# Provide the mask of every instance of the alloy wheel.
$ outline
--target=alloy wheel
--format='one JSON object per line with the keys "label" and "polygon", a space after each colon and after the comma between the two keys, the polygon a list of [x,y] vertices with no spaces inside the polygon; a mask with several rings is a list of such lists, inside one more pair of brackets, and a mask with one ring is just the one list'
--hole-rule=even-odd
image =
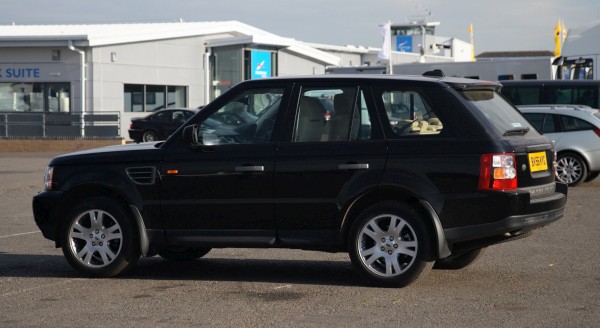
{"label": "alloy wheel", "polygon": [[413,228],[407,221],[396,215],[384,214],[375,217],[368,221],[362,228],[356,241],[359,252],[360,259],[368,270],[374,274],[381,277],[392,277],[400,275],[410,268],[416,259],[418,248],[418,243],[417,236]]}
{"label": "alloy wheel", "polygon": [[80,214],[72,223],[69,230],[69,237],[70,249],[75,258],[83,265],[90,268],[102,268],[107,266],[113,262],[121,252],[123,241],[122,229],[116,220],[107,212],[100,210],[89,210]]}

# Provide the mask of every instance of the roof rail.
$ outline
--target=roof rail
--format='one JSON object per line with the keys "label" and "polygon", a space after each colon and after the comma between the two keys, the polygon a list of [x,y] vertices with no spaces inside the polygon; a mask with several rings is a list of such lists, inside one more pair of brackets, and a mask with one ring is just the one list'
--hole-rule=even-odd
{"label": "roof rail", "polygon": [[425,71],[427,72],[423,73],[423,76],[438,77],[445,77],[445,75],[441,69],[433,69],[435,70]]}

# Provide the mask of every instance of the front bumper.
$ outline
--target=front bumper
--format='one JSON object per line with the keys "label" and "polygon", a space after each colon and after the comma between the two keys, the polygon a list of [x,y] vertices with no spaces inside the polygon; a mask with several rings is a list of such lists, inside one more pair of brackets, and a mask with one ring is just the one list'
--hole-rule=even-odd
{"label": "front bumper", "polygon": [[58,205],[64,194],[62,191],[44,191],[33,197],[32,204],[34,218],[35,222],[45,238],[55,241],[59,238],[59,225],[56,221],[56,214],[58,209]]}

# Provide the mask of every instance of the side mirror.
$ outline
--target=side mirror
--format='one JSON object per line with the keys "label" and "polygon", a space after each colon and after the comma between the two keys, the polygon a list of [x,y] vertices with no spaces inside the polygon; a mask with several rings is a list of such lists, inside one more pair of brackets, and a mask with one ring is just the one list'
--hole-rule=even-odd
{"label": "side mirror", "polygon": [[197,132],[197,127],[194,123],[194,125],[190,125],[185,127],[183,131],[182,136],[184,143],[190,145],[195,145],[198,143]]}

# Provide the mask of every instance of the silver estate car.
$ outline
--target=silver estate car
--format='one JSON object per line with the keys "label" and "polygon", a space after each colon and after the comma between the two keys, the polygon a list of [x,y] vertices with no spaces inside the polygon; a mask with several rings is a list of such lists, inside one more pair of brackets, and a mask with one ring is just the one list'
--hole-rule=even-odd
{"label": "silver estate car", "polygon": [[579,105],[524,105],[517,107],[534,126],[547,137],[555,142],[555,146],[557,153],[557,179],[562,182],[574,186],[582,182],[588,182],[600,175],[600,111],[587,106]]}

